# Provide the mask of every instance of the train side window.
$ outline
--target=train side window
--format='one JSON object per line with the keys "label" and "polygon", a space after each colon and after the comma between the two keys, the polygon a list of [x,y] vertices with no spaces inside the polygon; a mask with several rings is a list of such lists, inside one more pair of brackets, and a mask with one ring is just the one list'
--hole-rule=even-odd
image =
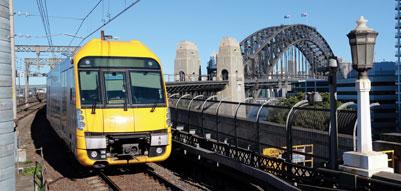
{"label": "train side window", "polygon": [[101,103],[101,93],[99,79],[99,72],[97,71],[81,71],[79,72],[80,82],[80,93],[81,103],[84,104],[93,104],[96,98],[96,103]]}

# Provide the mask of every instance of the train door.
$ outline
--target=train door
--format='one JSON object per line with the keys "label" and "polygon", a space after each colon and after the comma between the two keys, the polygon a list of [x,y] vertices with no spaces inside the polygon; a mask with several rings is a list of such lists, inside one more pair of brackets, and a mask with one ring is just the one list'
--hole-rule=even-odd
{"label": "train door", "polygon": [[61,113],[61,123],[62,130],[67,137],[68,135],[66,134],[67,120],[67,70],[66,70],[62,72],[62,92],[62,96]]}
{"label": "train door", "polygon": [[74,148],[76,144],[75,139],[76,134],[75,127],[75,118],[76,120],[75,111],[75,88],[74,90],[75,82],[73,72],[73,68],[71,68],[67,70],[67,82],[65,90],[66,92],[66,112],[67,120],[66,129],[66,134],[69,138],[70,142],[69,147]]}

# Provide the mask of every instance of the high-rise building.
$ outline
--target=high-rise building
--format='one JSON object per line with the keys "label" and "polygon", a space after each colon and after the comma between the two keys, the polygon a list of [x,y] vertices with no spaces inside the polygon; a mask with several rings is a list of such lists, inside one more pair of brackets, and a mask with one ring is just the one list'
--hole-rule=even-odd
{"label": "high-rise building", "polygon": [[[396,66],[395,62],[390,62],[384,61],[382,62],[377,62],[373,63],[373,68],[368,71],[369,78],[371,82],[370,99],[370,103],[376,103],[380,104],[371,108],[371,117],[372,135],[377,136],[381,133],[390,133],[396,131],[396,125],[395,121],[396,117],[395,112],[396,108],[393,104],[397,101],[396,94],[397,89],[394,82],[398,79],[395,77]],[[355,82],[358,76],[358,72],[352,69],[347,75],[347,77],[342,79],[337,79],[337,98],[340,102],[344,103],[352,101],[352,102],[357,103],[357,93],[355,89]]]}
{"label": "high-rise building", "polygon": [[397,79],[396,78],[397,93],[396,91],[397,99],[396,105],[397,107],[397,131],[401,131],[401,81],[401,66],[400,68],[401,60],[401,0],[396,0],[395,10],[396,10],[395,18],[396,22],[395,26],[396,32],[395,36],[396,40],[395,46],[396,50],[395,57],[396,55],[396,63],[397,69],[395,74]]}

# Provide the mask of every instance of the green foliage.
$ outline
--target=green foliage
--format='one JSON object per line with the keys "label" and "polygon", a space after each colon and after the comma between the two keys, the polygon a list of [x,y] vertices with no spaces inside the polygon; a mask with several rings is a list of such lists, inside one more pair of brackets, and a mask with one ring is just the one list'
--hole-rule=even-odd
{"label": "green foliage", "polygon": [[[330,122],[330,111],[319,111],[303,110],[299,110],[292,116],[295,117],[292,123],[293,126],[299,126],[305,128],[315,129],[322,130],[326,130]],[[269,114],[266,119],[268,121],[284,124],[286,123],[287,116],[290,109],[285,109],[269,108]],[[300,101],[305,99],[305,93],[299,91],[299,94],[280,101],[276,106],[281,106],[290,108]],[[307,108],[330,109],[330,93],[321,93],[322,101],[322,105],[312,105],[304,106]],[[337,107],[341,106],[341,102],[337,102]]]}
{"label": "green foliage", "polygon": [[[299,92],[298,95],[291,96],[288,98],[282,100],[276,105],[280,106],[291,107],[301,100],[304,100],[305,96],[305,93],[301,92]],[[328,93],[320,93],[320,94],[322,98],[322,104],[320,105],[315,105],[305,106],[309,108],[330,109],[330,94]],[[341,104],[341,102],[337,101],[337,106],[338,108]]]}
{"label": "green foliage", "polygon": [[37,169],[36,168],[36,173],[35,171],[36,166],[35,168],[35,166],[31,166],[29,167],[25,167],[23,172],[22,174],[23,176],[32,175],[35,173],[35,174],[38,173],[42,172],[41,171],[41,169],[39,165]]}
{"label": "green foliage", "polygon": [[32,163],[32,161],[30,160],[27,161],[23,164],[26,164],[27,165]]}

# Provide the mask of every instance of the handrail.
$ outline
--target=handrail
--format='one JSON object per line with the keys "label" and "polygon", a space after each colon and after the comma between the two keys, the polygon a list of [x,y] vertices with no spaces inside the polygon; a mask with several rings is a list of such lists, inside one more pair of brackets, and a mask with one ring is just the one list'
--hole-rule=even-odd
{"label": "handrail", "polygon": [[213,95],[213,96],[208,97],[204,102],[201,107],[201,124],[202,136],[204,136],[204,126],[203,122],[204,118],[204,106],[207,102],[207,101],[211,99],[219,97],[217,95]]}
{"label": "handrail", "polygon": [[216,114],[218,114],[218,112],[219,108],[223,101],[229,98],[232,98],[232,96],[228,96],[226,97],[221,99],[216,109]]}
{"label": "handrail", "polygon": [[237,128],[237,114],[241,104],[246,102],[248,100],[255,99],[252,97],[248,97],[244,99],[244,102],[239,102],[235,109],[234,121],[235,137],[236,147],[238,147],[238,143]]}
{"label": "handrail", "polygon": [[182,96],[178,99],[178,100],[176,104],[176,110],[178,108],[178,104],[181,99],[185,97],[192,96],[190,94],[186,94]]}
{"label": "handrail", "polygon": [[178,99],[178,100],[176,104],[175,110],[176,110],[175,114],[176,112],[175,118],[176,116],[176,120],[175,120],[177,124],[178,118],[178,105],[181,99],[185,97],[192,96],[190,94],[186,94],[182,96]]}
{"label": "handrail", "polygon": [[265,102],[262,104],[261,105],[258,110],[256,117],[256,121],[257,133],[257,140],[256,140],[258,144],[257,147],[258,145],[258,154],[262,153],[261,152],[260,141],[260,129],[259,120],[260,114],[264,106],[268,104],[270,102],[265,101],[267,102]]}
{"label": "handrail", "polygon": [[188,106],[188,121],[187,119],[188,133],[190,130],[190,107],[194,99],[200,98],[201,97],[205,97],[202,95],[198,95],[193,98],[191,100]]}
{"label": "handrail", "polygon": [[286,134],[287,152],[287,158],[291,163],[292,161],[292,149],[291,134],[291,130],[289,128],[289,121],[293,111],[295,107],[302,107],[308,104],[308,100],[302,100],[296,103],[296,104],[292,106],[288,114],[287,113],[286,124]]}
{"label": "handrail", "polygon": [[221,99],[216,109],[216,114],[215,112],[216,118],[216,126],[217,136],[216,134],[217,138],[217,141],[219,141],[219,128],[218,124],[219,122],[218,118],[219,120],[218,115],[219,109],[222,103],[222,101],[226,100],[227,99],[232,98],[232,96],[228,96],[226,97]]}
{"label": "handrail", "polygon": [[176,96],[180,94],[181,93],[176,93],[171,95],[167,98],[169,99],[174,96]]}
{"label": "handrail", "polygon": [[213,95],[213,96],[208,97],[204,102],[201,107],[202,112],[204,107],[204,106],[208,100],[219,97],[217,95]]}

